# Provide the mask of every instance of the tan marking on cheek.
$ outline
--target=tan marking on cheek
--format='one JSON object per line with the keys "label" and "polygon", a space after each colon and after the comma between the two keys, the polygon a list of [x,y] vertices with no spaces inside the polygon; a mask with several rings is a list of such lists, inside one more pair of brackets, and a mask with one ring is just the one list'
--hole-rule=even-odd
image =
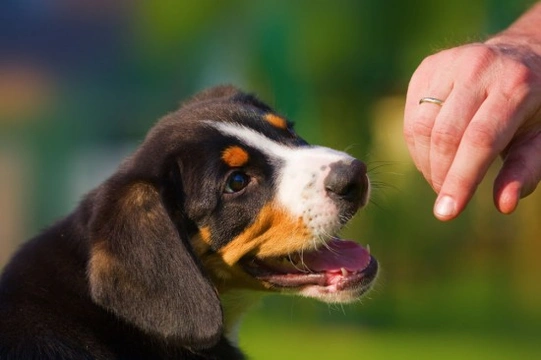
{"label": "tan marking on cheek", "polygon": [[287,129],[288,125],[286,120],[279,116],[271,113],[264,115],[264,119],[268,122],[275,127],[282,129]]}
{"label": "tan marking on cheek", "polygon": [[193,248],[195,253],[199,256],[207,252],[211,245],[211,233],[209,227],[205,227],[200,229],[199,233],[198,233],[192,237],[191,242]]}
{"label": "tan marking on cheek", "polygon": [[241,167],[247,164],[249,159],[249,155],[247,151],[242,148],[238,146],[231,146],[227,148],[222,152],[222,159],[225,163],[231,167]]}
{"label": "tan marking on cheek", "polygon": [[271,203],[263,207],[254,223],[219,251],[219,253],[225,263],[230,265],[234,264],[242,257],[249,253],[256,255],[261,258],[286,255],[289,253],[297,251],[305,247],[311,236],[310,232],[304,224],[302,218],[293,218],[287,212]]}

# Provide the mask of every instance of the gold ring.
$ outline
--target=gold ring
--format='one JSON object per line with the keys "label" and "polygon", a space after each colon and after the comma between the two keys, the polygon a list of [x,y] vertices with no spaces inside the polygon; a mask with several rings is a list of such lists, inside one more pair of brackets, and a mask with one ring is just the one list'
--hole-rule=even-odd
{"label": "gold ring", "polygon": [[435,104],[439,106],[442,106],[444,102],[444,101],[437,98],[431,97],[424,97],[419,100],[419,104],[426,103],[430,103]]}

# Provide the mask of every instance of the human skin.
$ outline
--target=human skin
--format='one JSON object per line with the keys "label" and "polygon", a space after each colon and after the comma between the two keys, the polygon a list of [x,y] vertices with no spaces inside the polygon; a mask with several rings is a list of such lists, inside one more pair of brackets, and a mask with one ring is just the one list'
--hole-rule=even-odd
{"label": "human skin", "polygon": [[[494,183],[494,202],[497,209],[504,214],[512,213],[516,208],[520,199],[532,193],[541,179],[541,26],[541,2],[535,5],[505,30],[484,42],[468,44],[441,51],[425,58],[412,76],[407,93],[404,120],[404,136],[411,156],[416,166],[438,195],[434,207],[434,215],[440,220],[445,221],[453,219],[463,211],[492,163],[500,156],[504,160]],[[444,104],[419,103],[420,99],[429,96],[443,100]]]}

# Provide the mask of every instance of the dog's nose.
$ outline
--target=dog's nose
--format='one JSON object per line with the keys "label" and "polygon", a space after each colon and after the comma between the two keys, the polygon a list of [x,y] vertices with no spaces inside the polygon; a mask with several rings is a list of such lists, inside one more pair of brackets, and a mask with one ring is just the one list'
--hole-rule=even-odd
{"label": "dog's nose", "polygon": [[325,189],[329,197],[335,201],[343,212],[348,216],[352,216],[359,207],[365,205],[367,200],[369,183],[366,174],[367,172],[366,165],[362,162],[356,159],[348,163],[342,161],[334,163],[330,165],[331,170],[324,181]]}

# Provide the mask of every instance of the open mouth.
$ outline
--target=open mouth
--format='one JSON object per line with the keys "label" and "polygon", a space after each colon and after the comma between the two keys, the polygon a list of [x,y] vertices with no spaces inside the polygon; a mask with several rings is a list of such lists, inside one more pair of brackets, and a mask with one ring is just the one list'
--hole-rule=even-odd
{"label": "open mouth", "polygon": [[319,249],[280,257],[261,259],[256,257],[246,258],[241,262],[246,272],[258,279],[269,284],[274,288],[299,289],[315,286],[322,289],[326,293],[336,293],[346,290],[355,291],[358,297],[368,289],[376,276],[378,268],[378,263],[371,255],[369,249],[364,247],[353,241],[334,238]]}

